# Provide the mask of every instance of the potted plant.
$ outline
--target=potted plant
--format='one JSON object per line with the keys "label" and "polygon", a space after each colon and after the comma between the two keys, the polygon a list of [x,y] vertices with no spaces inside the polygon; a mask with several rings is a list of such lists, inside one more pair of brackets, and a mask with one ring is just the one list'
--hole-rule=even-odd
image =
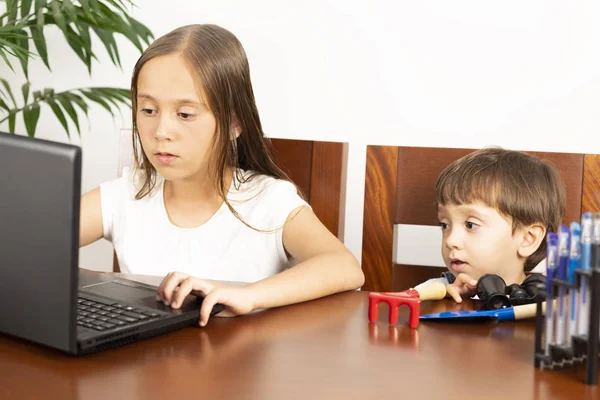
{"label": "potted plant", "polygon": [[57,92],[50,88],[32,90],[28,75],[28,64],[31,59],[39,58],[50,71],[51,65],[43,30],[50,25],[58,27],[62,32],[69,46],[86,66],[90,75],[92,71],[92,60],[97,59],[91,40],[92,34],[96,35],[103,44],[112,63],[121,68],[119,51],[115,39],[115,34],[121,34],[141,51],[153,40],[153,34],[146,26],[128,15],[127,8],[133,6],[132,0],[26,0],[20,1],[6,0],[6,10],[0,17],[0,62],[4,62],[14,73],[15,64],[19,63],[27,80],[20,88],[24,102],[20,104],[14,95],[14,91],[6,79],[0,76],[0,111],[5,115],[0,115],[0,123],[8,121],[9,132],[15,133],[15,122],[21,114],[28,135],[33,138],[43,104],[47,105],[60,122],[67,134],[69,134],[69,119],[80,135],[79,117],[81,112],[87,117],[88,109],[93,102],[111,114],[122,105],[130,106],[130,89],[110,87],[86,87]]}

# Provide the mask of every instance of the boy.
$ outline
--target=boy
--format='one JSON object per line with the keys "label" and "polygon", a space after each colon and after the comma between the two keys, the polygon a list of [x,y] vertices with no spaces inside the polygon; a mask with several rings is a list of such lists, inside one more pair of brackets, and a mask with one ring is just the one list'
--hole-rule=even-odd
{"label": "boy", "polygon": [[443,170],[436,183],[436,199],[439,221],[443,232],[442,245],[442,256],[449,271],[443,273],[441,278],[436,279],[446,284],[448,295],[460,304],[463,295],[473,295],[479,278],[485,274],[496,274],[503,278],[507,285],[515,283],[521,284],[526,277],[545,257],[546,246],[545,239],[547,231],[556,231],[560,225],[565,206],[565,187],[556,168],[548,162],[526,153],[498,148],[486,148],[469,154],[455,161]]}

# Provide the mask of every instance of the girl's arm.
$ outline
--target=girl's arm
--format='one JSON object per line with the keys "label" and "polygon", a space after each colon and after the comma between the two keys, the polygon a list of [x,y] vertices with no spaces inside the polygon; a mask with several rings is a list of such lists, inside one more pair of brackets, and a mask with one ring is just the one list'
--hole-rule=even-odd
{"label": "girl's arm", "polygon": [[92,243],[102,238],[103,234],[103,226],[100,193],[100,188],[97,188],[82,195],[80,205],[80,241],[79,246],[82,247]]}
{"label": "girl's arm", "polygon": [[286,251],[298,262],[296,266],[273,276],[247,286],[254,293],[254,309],[268,308],[301,302],[348,290],[359,288],[364,282],[364,275],[358,262],[352,254],[321,222],[309,207],[302,206],[292,212],[284,224],[283,233],[283,241]]}
{"label": "girl's arm", "polygon": [[303,206],[291,212],[283,227],[283,241],[286,251],[299,262],[296,266],[266,279],[240,287],[225,287],[216,285],[212,282],[176,272],[171,273],[159,284],[157,300],[163,301],[174,308],[180,307],[186,296],[191,292],[204,296],[200,314],[200,326],[207,324],[213,306],[218,303],[224,304],[227,308],[218,315],[226,316],[241,315],[257,309],[277,307],[310,300],[343,291],[356,289],[364,283],[364,276],[357,260],[350,252],[319,220],[310,208]]}

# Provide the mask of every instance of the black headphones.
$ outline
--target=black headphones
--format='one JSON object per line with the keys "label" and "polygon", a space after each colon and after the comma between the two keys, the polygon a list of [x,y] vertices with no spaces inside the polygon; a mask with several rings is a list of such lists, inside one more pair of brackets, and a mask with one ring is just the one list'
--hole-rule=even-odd
{"label": "black headphones", "polygon": [[476,288],[476,294],[484,303],[486,309],[498,309],[518,305],[534,303],[537,299],[538,293],[544,289],[545,280],[545,276],[539,273],[535,273],[528,276],[521,285],[515,283],[507,286],[505,282],[500,276],[493,274],[487,274],[482,276],[478,281]]}

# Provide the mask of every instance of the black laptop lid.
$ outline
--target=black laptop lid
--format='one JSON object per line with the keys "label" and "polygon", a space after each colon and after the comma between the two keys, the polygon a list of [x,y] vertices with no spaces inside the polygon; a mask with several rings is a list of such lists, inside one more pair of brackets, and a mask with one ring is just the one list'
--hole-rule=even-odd
{"label": "black laptop lid", "polygon": [[78,271],[79,211],[81,179],[81,151],[79,147],[4,133],[0,132],[0,332],[70,352],[76,351],[76,306]]}

